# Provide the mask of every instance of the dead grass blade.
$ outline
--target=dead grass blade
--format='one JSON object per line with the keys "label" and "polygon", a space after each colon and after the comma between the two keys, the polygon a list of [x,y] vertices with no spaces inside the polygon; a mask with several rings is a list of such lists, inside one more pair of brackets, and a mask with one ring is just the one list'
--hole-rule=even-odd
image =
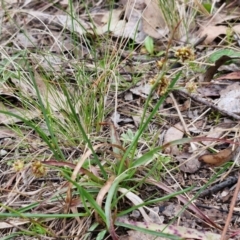
{"label": "dead grass blade", "polygon": [[[100,207],[102,207],[102,203],[105,196],[109,190],[115,178],[115,176],[111,176],[100,190],[97,196],[96,200],[97,204],[99,204]],[[97,212],[95,210],[95,217],[97,221],[97,222],[102,223],[101,219],[99,217]]]}
{"label": "dead grass blade", "polygon": [[[92,154],[92,150],[88,150],[85,154],[83,154],[81,158],[77,164],[72,174],[71,179],[74,182],[77,176],[77,175],[82,167],[82,166],[87,158]],[[66,213],[70,210],[69,209],[71,203],[72,195],[72,188],[73,184],[70,182],[68,187],[66,199],[66,203],[64,212]],[[105,145],[103,144],[99,144],[95,146],[93,146],[93,150],[95,151],[99,148]]]}

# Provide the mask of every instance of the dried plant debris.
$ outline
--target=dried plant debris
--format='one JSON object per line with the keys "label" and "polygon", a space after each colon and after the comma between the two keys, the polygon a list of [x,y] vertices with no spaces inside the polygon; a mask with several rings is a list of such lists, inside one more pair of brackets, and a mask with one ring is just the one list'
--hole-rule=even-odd
{"label": "dried plant debris", "polygon": [[[166,132],[165,137],[164,135],[164,140],[163,144],[166,144],[172,141],[182,139],[184,135],[184,129],[181,123],[180,122],[169,128],[168,129]],[[164,152],[173,155],[179,155],[180,151],[178,147],[179,146],[171,146],[167,148],[166,148]]]}
{"label": "dried plant debris", "polygon": [[220,92],[220,98],[217,104],[219,107],[225,110],[227,110],[236,114],[240,114],[240,83],[233,83]]}
{"label": "dried plant debris", "polygon": [[239,9],[236,9],[236,11],[232,11],[231,15],[230,13],[229,15],[228,10],[224,10],[217,14],[213,15],[209,18],[208,19],[204,19],[200,24],[199,35],[202,36],[207,35],[207,37],[204,41],[205,44],[209,44],[213,42],[218,36],[223,35],[227,35],[229,30],[230,30],[238,34],[240,30],[240,26],[238,23],[234,24],[228,24],[230,25],[225,24],[231,21],[239,19]]}
{"label": "dried plant debris", "polygon": [[[177,236],[181,239],[182,238],[208,239],[219,240],[220,236],[220,235],[209,232],[202,232],[197,230],[184,227],[175,226],[171,225],[168,226],[164,224],[158,225],[160,224],[148,223],[140,222],[124,219],[120,218],[122,219],[118,219],[120,227],[122,222],[123,223],[141,227],[145,229],[152,230],[159,232],[159,236],[166,234],[174,235],[172,236]],[[144,239],[149,236],[148,235],[139,233],[138,238],[139,240],[139,237],[143,237]],[[131,232],[131,237],[128,239],[136,239]],[[164,239],[162,237],[158,239]],[[162,232],[163,228],[165,230]],[[133,232],[135,233],[134,236],[137,232]]]}
{"label": "dried plant debris", "polygon": [[203,162],[212,166],[220,166],[226,162],[231,160],[233,156],[233,153],[232,148],[229,148],[222,150],[217,153],[213,154],[205,154],[199,157],[199,161],[202,162]]}

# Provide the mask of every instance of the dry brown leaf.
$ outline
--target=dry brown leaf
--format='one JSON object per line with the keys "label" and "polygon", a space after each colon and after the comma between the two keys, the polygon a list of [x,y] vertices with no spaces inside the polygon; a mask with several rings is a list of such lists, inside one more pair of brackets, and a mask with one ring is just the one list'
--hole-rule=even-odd
{"label": "dry brown leaf", "polygon": [[15,41],[21,46],[24,48],[30,48],[37,47],[38,45],[38,39],[35,37],[34,37],[32,32],[30,31],[27,33],[23,33],[25,34],[21,33],[17,34]]}
{"label": "dry brown leaf", "polygon": [[[131,37],[133,39],[137,42],[142,42],[145,38],[148,35],[154,38],[160,38],[166,35],[168,32],[163,15],[161,11],[157,0],[141,0],[137,1],[133,0],[126,1],[122,0],[121,2],[126,6],[125,15],[124,19],[128,20],[124,25],[124,33],[123,30],[116,32],[116,29],[113,33],[119,36]],[[123,32],[124,34],[120,33]]]}
{"label": "dry brown leaf", "polygon": [[239,114],[240,112],[240,83],[236,82],[235,83],[230,85],[220,92],[221,97],[220,98],[217,104],[220,108],[236,114]]}
{"label": "dry brown leaf", "polygon": [[[29,109],[16,108],[18,107],[12,108],[8,107],[3,105],[4,104],[0,104],[0,110],[3,111],[11,113],[21,117],[28,120],[36,118],[41,116],[41,112],[39,110],[35,109],[27,110]],[[11,124],[15,123],[22,122],[22,120],[16,117],[15,117],[1,113],[0,114],[0,124]]]}
{"label": "dry brown leaf", "polygon": [[232,159],[233,155],[232,147],[225,149],[218,152],[219,153],[211,154],[205,154],[199,157],[199,161],[210,165],[214,167],[220,166],[226,162],[230,161]]}
{"label": "dry brown leaf", "polygon": [[139,43],[143,42],[146,36],[146,35],[142,29],[142,21],[141,17],[142,17],[141,11],[134,9],[129,8],[126,12],[125,17],[124,15],[124,20],[119,21],[119,22],[116,28],[113,32],[114,35],[116,36],[120,36],[133,39],[138,43]]}
{"label": "dry brown leaf", "polygon": [[[96,201],[99,206],[102,207],[102,203],[105,196],[108,192],[112,185],[116,177],[115,176],[111,176],[106,182],[102,188],[100,190],[97,196]],[[97,222],[101,222],[101,221],[98,215],[97,211],[95,211],[95,217],[97,221]]]}
{"label": "dry brown leaf", "polygon": [[150,36],[157,39],[164,37],[169,31],[166,24],[162,13],[159,6],[159,1],[157,0],[145,0],[145,3],[147,6],[143,12],[142,16],[143,18],[143,31]]}
{"label": "dry brown leaf", "polygon": [[[175,140],[179,140],[179,139],[183,138],[184,133],[184,129],[181,123],[180,122],[176,124],[168,129],[164,137],[164,141],[163,144],[165,144]],[[170,153],[174,155],[177,155],[179,153],[178,146],[174,145],[175,146],[171,146],[165,149],[165,153]]]}
{"label": "dry brown leaf", "polygon": [[[130,89],[131,92],[136,95],[140,96],[144,98],[147,98],[150,93],[152,89],[152,85],[148,83],[139,82],[141,83],[139,83],[134,87]],[[156,93],[153,95],[153,99],[159,98]]]}
{"label": "dry brown leaf", "polygon": [[185,160],[181,160],[178,158],[180,161],[181,165],[179,167],[180,170],[187,173],[193,173],[197,171],[200,167],[200,163],[197,158],[194,158],[191,156],[189,161],[188,159],[184,161]]}
{"label": "dry brown leaf", "polygon": [[201,24],[205,26],[214,25],[220,25],[220,24],[231,20],[238,19],[239,19],[239,13],[236,12],[236,11],[229,14],[229,12],[221,12],[217,14],[216,14],[213,16],[211,16],[211,20],[207,19],[205,24],[203,23]]}
{"label": "dry brown leaf", "polygon": [[[167,34],[168,30],[158,4],[157,0],[147,0],[137,1],[133,0],[128,2],[125,8],[119,8],[110,10],[100,10],[91,12],[90,17],[92,21],[86,18],[86,16],[81,16],[76,19],[72,19],[68,15],[58,14],[52,15],[44,12],[21,9],[16,11],[15,14],[23,13],[28,15],[26,21],[29,22],[35,19],[39,20],[42,23],[48,22],[55,26],[60,26],[81,35],[87,33],[93,33],[93,29],[95,29],[94,33],[102,34],[111,31],[114,36],[119,37],[132,38],[138,43],[142,43],[147,35],[151,36],[155,38],[159,38]],[[26,44],[31,45],[31,41],[24,42],[25,37],[20,35],[18,38],[19,44],[26,46]],[[122,16],[125,9],[125,17]],[[145,3],[145,2],[147,3],[147,8]]]}
{"label": "dry brown leaf", "polygon": [[206,27],[204,26],[200,28],[200,38],[204,36],[205,35],[207,35],[207,37],[204,41],[205,44],[209,44],[209,43],[213,42],[214,39],[218,37],[218,36],[222,34],[226,34],[227,27],[225,26],[208,26]]}
{"label": "dry brown leaf", "polygon": [[114,33],[116,30],[120,30],[120,28],[123,33],[124,29],[121,29],[121,24],[119,24],[119,22],[123,12],[123,9],[114,9],[110,11],[109,10],[105,10],[105,11],[91,13],[91,17],[93,20],[96,26],[96,31],[98,34],[102,34],[110,30],[111,31]]}
{"label": "dry brown leaf", "polygon": [[[207,37],[204,41],[205,44],[208,44],[214,41],[214,39],[218,37],[218,36],[222,34],[226,35],[228,30],[231,29],[226,26],[221,25],[219,26],[209,25],[211,26],[201,26],[200,31],[200,38],[204,36],[205,35],[207,35]],[[234,32],[239,33],[240,33],[240,25],[237,25],[231,28]]]}
{"label": "dry brown leaf", "polygon": [[92,23],[89,21],[87,21],[83,18],[78,18],[76,19],[71,17],[67,15],[53,15],[46,13],[42,13],[44,12],[30,10],[18,9],[15,13],[15,14],[20,13],[24,13],[29,15],[27,20],[25,21],[29,21],[35,18],[41,21],[42,22],[48,22],[52,24],[59,25],[71,31],[74,31],[81,35],[87,32],[92,32],[93,27],[94,27]]}
{"label": "dry brown leaf", "polygon": [[[212,127],[210,131],[207,133],[206,138],[219,138],[223,135],[224,131],[224,128],[220,127]],[[209,145],[209,141],[202,141],[203,144],[207,146]]]}
{"label": "dry brown leaf", "polygon": [[237,71],[230,73],[215,79],[216,80],[240,80],[240,71]]}
{"label": "dry brown leaf", "polygon": [[[91,13],[91,17],[96,25],[96,31],[98,34],[102,34],[110,30],[114,36],[118,37],[133,38],[136,42],[141,43],[145,39],[146,35],[142,29],[142,12],[145,6],[141,1],[136,1],[132,0],[124,3],[125,9],[122,8],[112,9],[111,11],[107,10],[96,11]],[[123,17],[124,11],[125,10],[125,14]]]}

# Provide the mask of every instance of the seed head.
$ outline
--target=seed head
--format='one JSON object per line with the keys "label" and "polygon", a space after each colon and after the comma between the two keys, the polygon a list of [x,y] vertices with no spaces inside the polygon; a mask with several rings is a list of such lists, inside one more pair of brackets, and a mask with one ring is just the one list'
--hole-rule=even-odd
{"label": "seed head", "polygon": [[175,52],[175,56],[183,62],[187,60],[194,60],[195,58],[193,50],[188,47],[182,47],[180,48]]}

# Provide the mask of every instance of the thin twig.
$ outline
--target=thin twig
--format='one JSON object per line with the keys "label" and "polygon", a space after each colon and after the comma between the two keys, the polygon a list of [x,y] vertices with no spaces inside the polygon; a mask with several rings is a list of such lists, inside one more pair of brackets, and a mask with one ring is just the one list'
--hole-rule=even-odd
{"label": "thin twig", "polygon": [[189,93],[185,90],[176,90],[173,92],[177,92],[182,95],[189,97],[193,100],[195,101],[203,104],[210,108],[215,110],[219,112],[223,115],[233,118],[237,120],[240,120],[240,116],[231,112],[225,110],[221,108],[220,108],[213,103],[203,98],[196,94],[191,94]]}
{"label": "thin twig", "polygon": [[230,177],[224,181],[217,184],[213,186],[208,189],[204,190],[199,196],[201,197],[205,197],[213,194],[219,191],[224,188],[233,186],[237,182],[237,178],[235,177]]}
{"label": "thin twig", "polygon": [[[190,137],[191,135],[187,127],[181,112],[179,108],[176,100],[173,94],[171,93],[169,94],[174,104],[176,110],[177,110],[179,117],[184,129],[186,134]],[[196,150],[196,147],[195,143],[190,142],[192,143],[190,143],[192,150]]]}
{"label": "thin twig", "polygon": [[231,202],[229,212],[227,218],[226,223],[223,230],[221,237],[221,239],[219,240],[225,240],[225,237],[231,220],[233,213],[234,208],[238,195],[240,188],[240,176],[239,174],[238,180],[234,194]]}
{"label": "thin twig", "polygon": [[176,110],[178,114],[180,120],[187,135],[188,134],[190,137],[191,135],[187,127],[181,112],[179,108],[176,100],[172,93],[169,94],[169,95],[172,100]]}

